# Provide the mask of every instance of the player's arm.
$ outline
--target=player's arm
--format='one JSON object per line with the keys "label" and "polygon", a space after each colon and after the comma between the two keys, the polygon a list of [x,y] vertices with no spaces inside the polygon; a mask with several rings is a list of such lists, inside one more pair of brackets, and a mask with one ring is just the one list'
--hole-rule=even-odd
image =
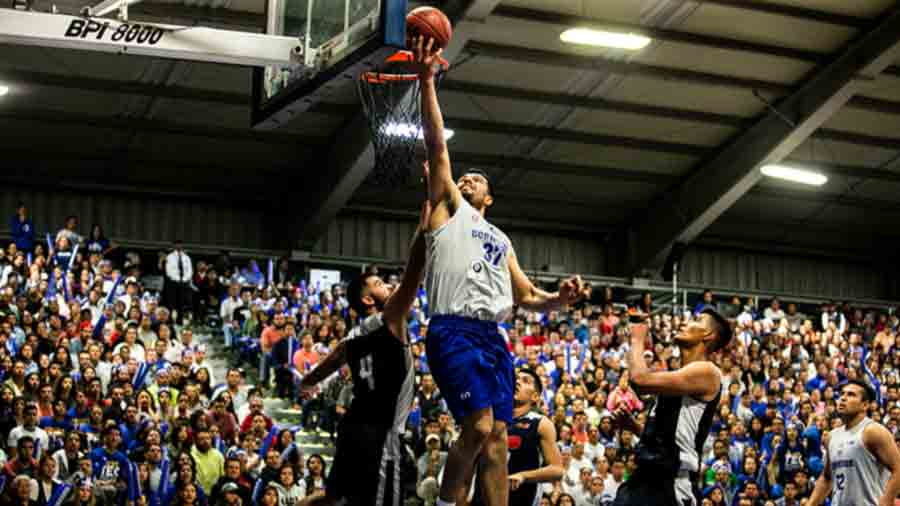
{"label": "player's arm", "polygon": [[436,71],[442,50],[433,50],[434,40],[419,36],[414,40],[416,61],[422,65],[420,72],[420,86],[423,135],[431,174],[428,182],[430,199],[435,212],[432,218],[432,229],[443,224],[456,210],[462,197],[452,177],[450,159],[444,133],[444,122],[437,95],[436,82]]}
{"label": "player's arm", "polygon": [[385,304],[383,311],[383,317],[394,336],[398,337],[402,341],[406,342],[406,330],[407,316],[418,292],[418,288],[422,281],[426,259],[426,248],[424,232],[429,225],[431,205],[427,200],[423,205],[419,225],[414,236],[406,268],[403,279]]}
{"label": "player's arm", "polygon": [[552,422],[544,416],[539,423],[538,428],[538,434],[540,438],[540,445],[545,465],[540,468],[513,474],[509,476],[511,488],[515,491],[523,482],[535,482],[539,483],[552,482],[561,479],[565,473],[562,463],[561,455],[558,447],[556,443],[557,437],[556,430]]}
{"label": "player's arm", "polygon": [[306,390],[310,389],[336,372],[346,363],[346,340],[341,340],[331,352],[314,368],[305,375],[301,381],[301,388]]}
{"label": "player's arm", "polygon": [[715,366],[708,362],[696,362],[675,371],[653,371],[647,365],[643,357],[644,351],[644,343],[650,330],[645,322],[631,327],[631,340],[627,358],[631,383],[637,392],[642,394],[691,396],[703,398],[714,395],[719,390],[721,381]]}
{"label": "player's arm", "polygon": [[807,503],[808,506],[817,506],[823,503],[826,498],[831,494],[832,488],[832,477],[830,467],[830,457],[826,454],[823,473],[821,475],[815,482],[815,486],[811,494]]}
{"label": "player's arm", "polygon": [[560,290],[554,293],[550,293],[538,288],[528,279],[518,262],[514,251],[510,250],[508,257],[508,262],[511,278],[514,303],[530,311],[546,312],[551,311],[575,302],[581,297],[584,291],[583,283],[578,275],[569,279],[560,284]]}
{"label": "player's arm", "polygon": [[879,501],[879,506],[894,506],[894,500],[900,493],[900,451],[894,441],[892,434],[883,426],[879,424],[871,424],[864,429],[862,436],[863,444],[891,474],[889,479],[885,485],[883,494]]}

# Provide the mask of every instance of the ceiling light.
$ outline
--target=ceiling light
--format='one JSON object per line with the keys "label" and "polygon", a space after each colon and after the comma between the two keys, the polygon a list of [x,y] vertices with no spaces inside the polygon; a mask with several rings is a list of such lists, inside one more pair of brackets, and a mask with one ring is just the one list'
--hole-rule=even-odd
{"label": "ceiling light", "polygon": [[4,95],[8,94],[9,91],[9,87],[5,85],[0,85],[0,97],[4,96]]}
{"label": "ceiling light", "polygon": [[[383,131],[389,135],[394,136],[412,137],[415,136],[420,139],[425,138],[421,127],[407,123],[389,123],[382,127]],[[445,141],[453,137],[455,133],[453,129],[445,128],[444,131],[444,137]]]}
{"label": "ceiling light", "polygon": [[799,183],[814,186],[823,186],[828,180],[827,176],[818,172],[798,168],[789,166],[772,164],[763,166],[760,170],[765,175],[771,177]]}
{"label": "ceiling light", "polygon": [[573,28],[565,31],[559,36],[563,42],[575,44],[607,47],[631,50],[638,50],[644,48],[653,40],[644,36],[631,33],[612,32],[582,28]]}

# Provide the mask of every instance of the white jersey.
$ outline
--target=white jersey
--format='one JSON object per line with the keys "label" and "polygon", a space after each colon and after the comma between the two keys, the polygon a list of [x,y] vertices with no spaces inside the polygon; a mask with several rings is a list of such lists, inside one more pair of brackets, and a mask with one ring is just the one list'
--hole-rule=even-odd
{"label": "white jersey", "polygon": [[455,214],[441,227],[427,235],[428,256],[427,260],[426,291],[428,296],[429,312],[433,315],[451,315],[498,321],[503,319],[511,312],[513,301],[508,256],[514,254],[511,242],[505,234],[486,220],[465,199],[460,199],[460,204]]}
{"label": "white jersey", "polygon": [[840,427],[831,432],[828,453],[833,486],[832,495],[832,506],[876,506],[884,491],[884,487],[890,473],[863,444],[862,435],[864,428],[875,422],[867,417],[850,430]]}

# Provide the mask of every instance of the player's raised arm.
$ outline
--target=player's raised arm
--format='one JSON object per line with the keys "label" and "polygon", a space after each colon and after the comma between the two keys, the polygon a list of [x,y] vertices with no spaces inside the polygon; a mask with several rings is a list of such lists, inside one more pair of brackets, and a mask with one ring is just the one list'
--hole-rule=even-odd
{"label": "player's raised arm", "polygon": [[563,306],[577,302],[584,294],[584,285],[580,278],[576,276],[561,283],[559,291],[550,293],[540,289],[531,282],[519,266],[515,253],[511,250],[508,257],[514,302],[527,310],[545,312],[558,309]]}
{"label": "player's raised arm", "polygon": [[346,362],[346,340],[340,340],[334,350],[333,350],[315,367],[305,375],[301,381],[301,396],[308,397],[314,393],[314,387],[340,369]]}
{"label": "player's raised arm", "polygon": [[648,335],[649,329],[646,322],[631,326],[631,345],[627,355],[627,360],[631,382],[637,392],[643,394],[692,396],[699,397],[707,397],[715,394],[720,386],[719,375],[714,365],[705,361],[692,363],[675,371],[652,371],[647,365],[643,357],[644,351],[644,343]]}
{"label": "player's raised arm", "polygon": [[425,233],[429,227],[431,211],[431,203],[426,200],[422,208],[419,225],[414,236],[404,276],[402,280],[385,304],[383,312],[384,321],[390,328],[394,336],[406,340],[406,325],[407,315],[417,295],[418,288],[422,281],[426,259]]}
{"label": "player's raised arm", "polygon": [[457,209],[461,195],[452,177],[450,160],[444,133],[444,122],[437,95],[436,80],[436,73],[440,63],[441,49],[434,50],[434,40],[419,36],[414,39],[416,61],[421,64],[420,77],[423,133],[431,174],[429,181],[429,194],[434,212],[433,220],[431,229],[444,223]]}

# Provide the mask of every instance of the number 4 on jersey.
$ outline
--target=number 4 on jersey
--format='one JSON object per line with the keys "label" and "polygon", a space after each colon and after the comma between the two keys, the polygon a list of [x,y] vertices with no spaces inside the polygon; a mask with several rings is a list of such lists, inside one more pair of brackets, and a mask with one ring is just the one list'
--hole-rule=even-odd
{"label": "number 4 on jersey", "polygon": [[360,359],[360,364],[359,375],[361,379],[365,380],[368,384],[370,391],[374,391],[375,387],[374,371],[372,357],[370,354]]}

